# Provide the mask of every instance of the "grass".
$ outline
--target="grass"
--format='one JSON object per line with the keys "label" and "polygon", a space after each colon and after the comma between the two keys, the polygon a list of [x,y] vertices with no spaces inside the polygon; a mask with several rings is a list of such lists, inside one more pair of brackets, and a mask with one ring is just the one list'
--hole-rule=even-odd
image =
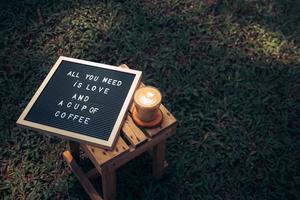
{"label": "grass", "polygon": [[21,1],[11,0],[1,3],[0,22],[0,58],[1,62],[0,75],[0,168],[0,199],[86,199],[87,196],[74,175],[70,171],[64,162],[61,155],[66,143],[58,138],[42,136],[34,132],[16,127],[16,120],[59,55],[68,56],[115,65],[125,63],[131,67],[144,71],[145,83],[159,88],[163,93],[164,103],[178,119],[179,125],[177,134],[168,141],[167,159],[169,163],[168,175],[162,180],[158,182],[151,177],[150,157],[144,155],[123,167],[118,173],[118,199],[300,199],[300,25],[300,2],[295,0],[239,1],[204,0],[200,1],[180,1],[176,0],[158,1],[81,1],[27,0]]}

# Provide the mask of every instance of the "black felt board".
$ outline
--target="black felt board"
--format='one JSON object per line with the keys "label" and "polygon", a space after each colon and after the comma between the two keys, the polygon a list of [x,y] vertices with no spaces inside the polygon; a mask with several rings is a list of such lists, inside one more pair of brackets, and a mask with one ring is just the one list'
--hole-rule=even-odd
{"label": "black felt board", "polygon": [[[57,69],[36,101],[26,116],[25,120],[65,130],[82,134],[104,140],[108,140],[109,137],[131,86],[136,75],[128,73],[107,69],[66,61],[62,61],[60,65]],[[102,81],[104,77],[122,81],[122,86],[115,86],[104,83]],[[111,89],[106,94],[97,92],[97,91],[86,90],[88,84],[90,84],[89,90],[92,85],[96,85],[98,90],[101,86],[102,87]],[[70,114],[81,116],[90,118],[86,124],[73,119]],[[72,99],[75,94],[89,96],[89,100],[86,102]],[[85,78],[86,74],[90,74],[99,76],[98,81],[86,80]],[[77,103],[80,104],[76,111],[74,107],[67,108],[68,102],[72,102],[73,107]],[[94,107],[100,109],[94,114],[89,113],[89,108]],[[80,88],[74,87],[75,81],[82,82],[82,87]],[[79,78],[66,75],[71,71],[73,76],[79,76]],[[66,114],[66,118],[61,118],[64,111]],[[83,105],[89,107],[81,111]],[[58,110],[60,112],[60,116],[55,116]],[[64,102],[59,105],[62,101]]]}

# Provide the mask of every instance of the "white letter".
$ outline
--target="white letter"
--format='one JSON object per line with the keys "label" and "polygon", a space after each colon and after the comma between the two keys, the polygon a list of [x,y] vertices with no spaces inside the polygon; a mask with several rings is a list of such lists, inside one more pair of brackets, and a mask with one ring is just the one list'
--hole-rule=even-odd
{"label": "white letter", "polygon": [[88,107],[85,105],[83,105],[81,109],[81,111],[82,111]]}
{"label": "white letter", "polygon": [[64,112],[61,114],[61,118],[65,118],[66,114],[66,112]]}
{"label": "white letter", "polygon": [[122,85],[122,81],[118,81],[117,86],[118,86]]}
{"label": "white letter", "polygon": [[99,94],[103,89],[105,87],[99,87]]}
{"label": "white letter", "polygon": [[105,95],[106,94],[108,94],[108,91],[111,89],[107,88],[104,90]]}
{"label": "white letter", "polygon": [[73,119],[74,120],[78,118],[80,116],[76,115],[75,115]]}
{"label": "white letter", "polygon": [[76,103],[74,107],[75,110],[77,110],[80,104]]}
{"label": "white letter", "polygon": [[63,104],[63,100],[61,100],[59,104],[58,105],[58,106],[62,106]]}
{"label": "white letter", "polygon": [[78,100],[78,101],[82,101],[84,97],[84,95],[79,95]]}
{"label": "white letter", "polygon": [[88,79],[90,75],[88,74],[86,74],[86,78],[84,79]]}
{"label": "white letter", "polygon": [[84,117],[82,116],[81,115],[78,121],[80,123],[82,123],[82,121]]}
{"label": "white letter", "polygon": [[72,71],[71,71],[69,72],[68,72],[67,76],[72,76]]}
{"label": "white letter", "polygon": [[75,87],[78,81],[78,79],[73,85],[73,87]]}
{"label": "white letter", "polygon": [[95,111],[96,113],[99,109],[95,107],[91,107],[89,110],[89,113],[95,114]]}
{"label": "white letter", "polygon": [[85,102],[87,102],[89,100],[89,96],[84,96],[86,97],[82,100]]}
{"label": "white letter", "polygon": [[86,87],[86,90],[90,90],[89,87],[89,83]]}
{"label": "white letter", "polygon": [[102,81],[103,82],[107,82],[108,78],[106,77],[104,77]]}
{"label": "white letter", "polygon": [[55,113],[55,117],[58,117],[60,113],[60,111],[56,111]]}
{"label": "white letter", "polygon": [[67,107],[68,108],[70,108],[72,106],[72,102],[68,102]]}
{"label": "white letter", "polygon": [[69,119],[75,115],[71,113],[70,115],[69,113],[68,119]]}
{"label": "white letter", "polygon": [[76,100],[77,98],[77,94],[75,93],[72,97],[73,100]]}
{"label": "white letter", "polygon": [[84,123],[85,124],[89,125],[88,124],[88,120],[89,122],[90,118],[86,117]]}

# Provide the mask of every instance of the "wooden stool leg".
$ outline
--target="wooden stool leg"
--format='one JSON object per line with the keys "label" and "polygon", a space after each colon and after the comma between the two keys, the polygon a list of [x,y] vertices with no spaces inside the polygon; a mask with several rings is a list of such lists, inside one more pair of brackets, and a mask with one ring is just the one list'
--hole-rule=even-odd
{"label": "wooden stool leg", "polygon": [[153,164],[152,168],[153,172],[153,176],[157,179],[163,178],[162,177],[163,173],[164,175],[165,169],[165,152],[166,144],[165,139],[164,141],[154,146],[153,149],[152,156],[153,160]]}
{"label": "wooden stool leg", "polygon": [[115,200],[116,198],[116,172],[114,171],[109,170],[109,168],[103,167],[102,170],[102,184],[103,194],[104,200]]}
{"label": "wooden stool leg", "polygon": [[73,172],[77,177],[83,187],[89,196],[92,200],[102,200],[102,199],[94,188],[90,181],[83,172],[74,159],[72,155],[69,151],[65,151],[63,154],[64,157],[67,163]]}
{"label": "wooden stool leg", "polygon": [[77,142],[72,141],[68,141],[69,146],[69,150],[71,153],[73,157],[76,161],[79,161],[79,154],[80,156],[79,150],[80,144]]}

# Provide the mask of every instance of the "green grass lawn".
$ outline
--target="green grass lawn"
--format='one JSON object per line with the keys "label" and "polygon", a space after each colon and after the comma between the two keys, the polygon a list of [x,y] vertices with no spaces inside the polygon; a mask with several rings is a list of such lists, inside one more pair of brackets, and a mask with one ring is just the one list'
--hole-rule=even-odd
{"label": "green grass lawn", "polygon": [[34,132],[17,127],[14,123],[58,57],[62,55],[114,65],[125,63],[132,68],[144,71],[144,83],[158,87],[162,91],[164,104],[171,110],[179,121],[177,134],[168,140],[167,159],[169,163],[168,174],[160,181],[155,181],[151,174],[151,158],[146,154],[127,164],[118,171],[118,199],[300,199],[300,1],[296,0],[250,0],[227,0],[181,1],[175,0],[155,1],[83,1],[9,0],[1,3],[0,22],[0,160],[0,199],[86,199],[87,196],[77,180],[63,161],[62,152],[65,148],[65,141],[52,137],[42,136]]}

